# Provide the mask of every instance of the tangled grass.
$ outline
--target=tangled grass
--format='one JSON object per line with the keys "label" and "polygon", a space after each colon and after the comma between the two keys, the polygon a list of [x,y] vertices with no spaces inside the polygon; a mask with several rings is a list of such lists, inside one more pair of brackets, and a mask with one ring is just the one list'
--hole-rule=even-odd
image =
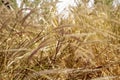
{"label": "tangled grass", "polygon": [[[120,78],[120,22],[120,9],[112,11],[108,6],[104,5],[96,5],[96,8],[92,12],[88,13],[89,10],[83,10],[83,7],[76,7],[72,8],[68,17],[64,19],[60,15],[56,15],[56,10],[52,4],[52,9],[46,9],[41,12],[39,8],[31,8],[17,9],[13,11],[8,10],[2,7],[0,9],[0,80],[119,80]],[[30,11],[27,13],[23,12],[26,10]],[[50,4],[46,6],[51,6]]]}

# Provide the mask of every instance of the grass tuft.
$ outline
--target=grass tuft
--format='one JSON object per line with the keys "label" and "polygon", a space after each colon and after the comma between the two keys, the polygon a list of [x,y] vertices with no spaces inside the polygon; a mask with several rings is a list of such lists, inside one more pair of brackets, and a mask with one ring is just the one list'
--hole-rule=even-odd
{"label": "grass tuft", "polygon": [[25,2],[22,3],[20,8],[16,8],[16,9],[12,11],[5,8],[1,6],[0,9],[0,80],[104,80],[119,80],[120,78],[120,22],[120,13],[119,15],[120,9],[118,9],[113,11],[109,6],[100,4],[95,6],[94,10],[89,12],[89,10],[84,7],[77,6],[69,9],[71,10],[67,18],[61,18],[61,15],[58,15],[55,5],[58,3],[56,2],[41,2],[41,7],[37,2],[31,5],[30,2],[26,4],[27,8],[21,7]]}

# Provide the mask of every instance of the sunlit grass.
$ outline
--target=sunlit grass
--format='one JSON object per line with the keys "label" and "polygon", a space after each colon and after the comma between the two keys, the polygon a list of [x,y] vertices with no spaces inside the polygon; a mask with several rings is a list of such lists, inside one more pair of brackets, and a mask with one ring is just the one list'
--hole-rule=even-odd
{"label": "sunlit grass", "polygon": [[85,7],[78,7],[70,8],[70,13],[67,18],[61,18],[61,15],[57,15],[55,4],[57,4],[53,2],[47,3],[46,1],[40,8],[36,7],[30,8],[30,12],[26,13],[22,12],[22,10],[27,10],[21,8],[11,11],[1,7],[0,10],[0,80],[81,80],[98,80],[102,79],[111,80],[116,79],[114,80],[119,80],[120,76],[120,39],[120,18],[119,9],[113,11],[111,8],[106,5],[96,5],[94,10],[89,12]]}

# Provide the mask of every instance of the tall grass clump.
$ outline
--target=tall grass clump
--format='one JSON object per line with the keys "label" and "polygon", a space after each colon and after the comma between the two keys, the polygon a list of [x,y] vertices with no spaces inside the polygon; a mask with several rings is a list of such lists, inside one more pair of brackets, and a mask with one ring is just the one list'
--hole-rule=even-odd
{"label": "tall grass clump", "polygon": [[75,7],[70,7],[69,11],[69,15],[67,17],[63,18],[61,14],[58,14],[56,4],[60,1],[56,0],[36,0],[32,1],[22,0],[20,7],[17,7],[17,3],[11,0],[12,4],[13,10],[9,10],[3,5],[0,6],[0,80],[119,80],[120,78],[120,22],[120,15],[119,13],[120,9],[113,9],[106,4],[96,4],[94,9],[92,11],[84,6],[80,6],[78,3]]}

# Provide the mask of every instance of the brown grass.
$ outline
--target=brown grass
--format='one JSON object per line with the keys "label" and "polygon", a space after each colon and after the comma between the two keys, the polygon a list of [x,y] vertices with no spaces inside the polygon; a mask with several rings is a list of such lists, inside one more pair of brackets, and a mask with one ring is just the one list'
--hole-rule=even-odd
{"label": "brown grass", "polygon": [[[24,13],[23,9],[17,9],[13,11],[8,10],[2,7],[0,9],[0,80],[119,80],[120,78],[120,22],[120,9],[112,11],[109,7],[105,5],[101,5],[101,7],[97,6],[93,11],[89,13],[89,10],[85,9],[83,12],[82,7],[78,7],[72,8],[68,17],[64,19],[60,15],[56,15],[56,9],[54,3],[45,3],[42,7],[46,6],[46,9],[40,8],[30,8],[30,13]],[[47,6],[51,6],[52,8],[51,10],[47,10]],[[43,9],[41,13],[40,9]]]}

